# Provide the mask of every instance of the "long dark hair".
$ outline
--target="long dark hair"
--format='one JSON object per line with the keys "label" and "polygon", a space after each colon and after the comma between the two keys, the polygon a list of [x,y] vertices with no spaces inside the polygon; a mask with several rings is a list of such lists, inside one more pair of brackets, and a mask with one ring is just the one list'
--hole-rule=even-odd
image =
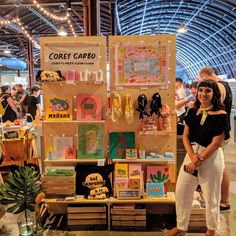
{"label": "long dark hair", "polygon": [[213,111],[224,110],[225,110],[225,106],[224,105],[221,101],[221,95],[220,90],[218,86],[217,82],[213,81],[215,80],[207,79],[209,80],[204,80],[200,82],[199,83],[197,89],[197,94],[196,98],[195,107],[196,108],[198,109],[200,106],[200,101],[198,99],[198,91],[200,87],[207,87],[212,89],[213,91],[212,103],[213,107]]}

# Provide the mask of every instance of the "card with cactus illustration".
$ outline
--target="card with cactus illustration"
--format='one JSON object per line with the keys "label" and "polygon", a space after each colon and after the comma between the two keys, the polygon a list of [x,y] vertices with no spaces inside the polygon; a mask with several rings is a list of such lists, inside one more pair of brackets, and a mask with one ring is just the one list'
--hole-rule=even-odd
{"label": "card with cactus illustration", "polygon": [[133,149],[126,149],[126,159],[129,160],[137,160],[138,156],[137,153],[137,149],[131,148]]}
{"label": "card with cactus illustration", "polygon": [[147,166],[147,183],[160,183],[171,182],[175,182],[174,173],[174,171],[173,166]]}

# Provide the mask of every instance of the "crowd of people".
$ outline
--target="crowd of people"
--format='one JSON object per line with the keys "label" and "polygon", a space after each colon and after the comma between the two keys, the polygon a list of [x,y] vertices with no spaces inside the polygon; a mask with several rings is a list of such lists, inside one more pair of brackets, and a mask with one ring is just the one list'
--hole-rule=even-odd
{"label": "crowd of people", "polygon": [[215,236],[220,222],[220,211],[230,210],[229,197],[229,176],[225,166],[223,149],[230,137],[230,115],[232,103],[232,94],[229,85],[218,77],[212,67],[203,67],[199,72],[199,77],[189,86],[184,85],[181,78],[176,78],[176,112],[178,119],[177,130],[179,135],[182,135],[186,154],[178,176],[176,187],[176,206],[177,226],[167,232],[167,236],[185,235],[187,231],[191,212],[194,192],[200,184],[204,197],[206,208],[206,223],[207,227],[206,236]]}
{"label": "crowd of people", "polygon": [[36,113],[40,119],[42,116],[42,110],[40,104],[40,88],[36,86],[33,86],[28,92],[27,90],[23,88],[22,84],[17,84],[11,88],[9,85],[4,85],[0,87],[1,89],[0,100],[1,104],[4,109],[4,113],[0,115],[2,115],[2,122],[10,121],[13,122],[17,119],[22,119],[27,118],[27,122],[32,122],[36,117]]}

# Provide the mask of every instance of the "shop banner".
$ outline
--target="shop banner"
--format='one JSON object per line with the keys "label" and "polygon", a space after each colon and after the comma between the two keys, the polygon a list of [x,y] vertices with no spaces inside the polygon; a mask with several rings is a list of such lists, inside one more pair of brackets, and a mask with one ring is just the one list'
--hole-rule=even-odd
{"label": "shop banner", "polygon": [[44,60],[45,70],[50,70],[55,71],[59,70],[64,72],[72,70],[81,71],[86,71],[84,70],[93,71],[98,71],[100,68],[100,48],[99,44],[79,43],[77,44],[64,44],[66,45],[58,44],[46,44],[44,48]]}

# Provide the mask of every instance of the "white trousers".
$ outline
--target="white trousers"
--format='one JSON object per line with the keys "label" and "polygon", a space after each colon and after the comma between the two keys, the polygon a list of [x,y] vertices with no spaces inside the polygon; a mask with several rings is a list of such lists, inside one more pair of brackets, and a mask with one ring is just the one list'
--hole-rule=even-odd
{"label": "white trousers", "polygon": [[[209,230],[216,230],[219,225],[220,213],[221,184],[223,175],[224,165],[224,156],[222,148],[218,148],[212,156],[202,162],[202,164],[198,168],[198,178],[184,171],[184,165],[189,164],[191,160],[187,153],[185,158],[180,170],[177,181],[176,188],[176,206],[177,222],[177,226],[180,230],[187,231],[190,217],[193,199],[194,193],[196,189],[198,184],[200,183],[203,194],[206,206],[206,225]],[[198,144],[194,144],[193,148],[196,153],[200,154],[204,148]]]}

